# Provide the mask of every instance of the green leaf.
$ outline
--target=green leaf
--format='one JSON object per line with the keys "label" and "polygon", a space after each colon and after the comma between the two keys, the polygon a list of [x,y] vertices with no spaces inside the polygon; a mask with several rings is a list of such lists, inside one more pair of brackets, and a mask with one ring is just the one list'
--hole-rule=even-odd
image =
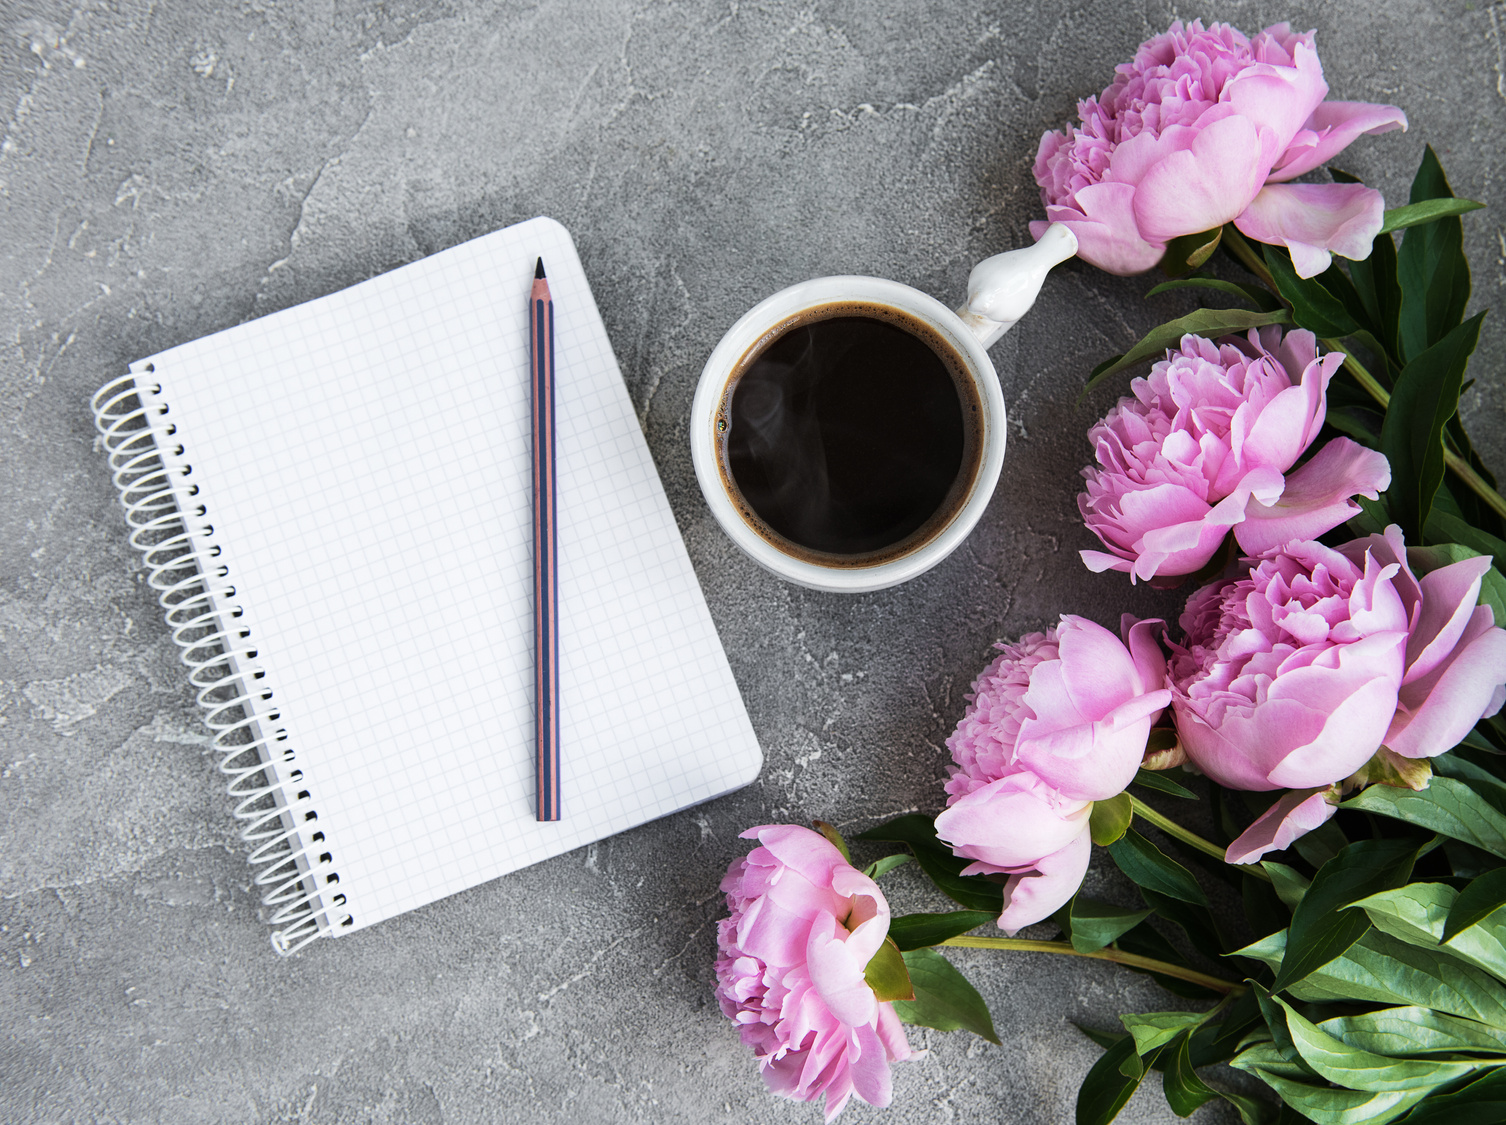
{"label": "green leaf", "polygon": [[1080,953],[1096,952],[1115,941],[1150,915],[1150,910],[1135,911],[1114,906],[1085,897],[1079,894],[1069,903],[1070,939],[1073,949]]}
{"label": "green leaf", "polygon": [[1128,794],[1123,792],[1112,798],[1094,802],[1090,814],[1090,834],[1093,843],[1100,846],[1109,846],[1121,838],[1129,828],[1133,815],[1131,800]]}
{"label": "green leaf", "polygon": [[1153,329],[1125,354],[1095,370],[1082,394],[1086,394],[1111,375],[1143,361],[1163,358],[1166,349],[1176,347],[1184,335],[1193,334],[1213,338],[1268,325],[1290,323],[1290,317],[1284,310],[1257,312],[1240,309],[1201,309]]}
{"label": "green leaf", "polygon": [[1289,866],[1272,861],[1261,861],[1260,865],[1271,878],[1272,884],[1278,896],[1288,909],[1294,912],[1310,885],[1310,881]]}
{"label": "green leaf", "polygon": [[1447,916],[1458,892],[1446,884],[1427,882],[1415,882],[1367,897],[1353,904],[1365,912],[1377,929],[1391,936],[1425,948],[1437,948]]}
{"label": "green leaf", "polygon": [[1409,540],[1420,544],[1445,468],[1443,434],[1446,423],[1457,411],[1463,375],[1469,359],[1476,346],[1484,312],[1455,327],[1409,361],[1398,378],[1382,425],[1381,446],[1392,471],[1392,483],[1387,492],[1388,506]]}
{"label": "green leaf", "polygon": [[1506,1055],[1506,1032],[1472,1020],[1437,1012],[1429,1008],[1414,1005],[1389,1008],[1362,1014],[1327,1019],[1317,1026],[1350,1046],[1393,1057],[1468,1052]]}
{"label": "green leaf", "polygon": [[1447,913],[1446,921],[1440,940],[1447,942],[1463,931],[1482,922],[1506,905],[1506,866],[1487,873],[1471,881],[1453,902]]}
{"label": "green leaf", "polygon": [[1418,225],[1484,208],[1484,204],[1472,200],[1449,197],[1425,200],[1385,211],[1381,234]]}
{"label": "green leaf", "polygon": [[[1470,272],[1463,251],[1462,224],[1457,216],[1438,219],[1409,229],[1398,253],[1397,271],[1402,297],[1398,321],[1401,358],[1409,363],[1445,337],[1460,324],[1470,293]],[[1416,205],[1428,200],[1453,198],[1453,193],[1433,150],[1428,145],[1412,186],[1409,202]]]}
{"label": "green leaf", "polygon": [[1110,855],[1125,874],[1140,886],[1183,901],[1207,907],[1208,903],[1205,893],[1187,869],[1169,858],[1152,843],[1133,829],[1129,829],[1124,836],[1109,848]]}
{"label": "green leaf", "polygon": [[[1125,932],[1114,944],[1118,949],[1178,966],[1188,966],[1188,959],[1147,921]],[[1132,966],[1124,966],[1136,972],[1143,972],[1172,994],[1191,999],[1222,999],[1222,994],[1206,987],[1148,970]]]}
{"label": "green leaf", "polygon": [[867,965],[864,974],[865,980],[879,1001],[914,1001],[915,995],[905,961],[899,949],[891,938],[887,937]]}
{"label": "green leaf", "polygon": [[1358,899],[1407,881],[1416,855],[1416,844],[1411,841],[1374,839],[1349,844],[1319,869],[1292,918],[1285,956],[1271,991],[1282,991],[1343,953],[1365,933],[1370,924],[1363,911],[1342,909]]}
{"label": "green leaf", "polygon": [[821,820],[816,820],[811,823],[821,835],[836,847],[846,861],[851,865],[851,855],[845,840],[837,829],[829,823]]}
{"label": "green leaf", "polygon": [[1232,952],[1229,956],[1243,956],[1261,961],[1274,972],[1279,968],[1284,956],[1287,944],[1287,929],[1281,929],[1241,948]]}
{"label": "green leaf", "polygon": [[1165,775],[1167,771],[1151,771],[1140,769],[1131,783],[1184,799],[1196,799],[1196,794]]}
{"label": "green leaf", "polygon": [[1137,1064],[1139,1059],[1134,1040],[1127,1037],[1105,1052],[1089,1071],[1080,1087],[1076,1104],[1075,1117],[1076,1125],[1106,1125],[1114,1119],[1138,1087],[1143,1075],[1143,1064],[1138,1069],[1138,1073],[1127,1075],[1121,1070],[1134,1059]]}
{"label": "green leaf", "polygon": [[947,959],[933,949],[916,949],[902,954],[915,992],[915,1000],[895,1002],[895,1012],[903,1022],[945,1031],[968,1030],[995,1044],[1000,1043],[986,1004],[979,993]]}
{"label": "green leaf", "polygon": [[1169,240],[1159,265],[1164,275],[1175,278],[1203,265],[1219,246],[1224,228],[1220,226],[1212,230],[1179,236]]}
{"label": "green leaf", "polygon": [[1263,245],[1263,257],[1280,294],[1292,306],[1292,319],[1297,326],[1311,330],[1318,336],[1336,338],[1352,334],[1359,326],[1340,300],[1326,289],[1318,278],[1301,278],[1297,276],[1288,252],[1282,247]]}
{"label": "green leaf", "polygon": [[1429,516],[1425,529],[1426,541],[1438,543],[1454,542],[1468,546],[1485,554],[1491,555],[1498,570],[1506,571],[1506,541],[1473,526],[1452,512],[1441,510],[1442,490]]}
{"label": "green leaf", "polygon": [[917,913],[891,918],[889,936],[902,952],[933,946],[952,937],[968,932],[996,919],[997,915],[988,911],[967,910],[945,913]]}
{"label": "green leaf", "polygon": [[1418,1005],[1506,1029],[1506,989],[1489,974],[1439,950],[1428,950],[1372,930],[1340,957],[1324,966],[1290,991],[1297,999],[1316,1002],[1365,1002],[1400,1006]]}
{"label": "green leaf", "polygon": [[863,872],[868,877],[875,880],[890,871],[912,860],[912,856],[905,853],[898,853],[880,858],[866,867]]}
{"label": "green leaf", "polygon": [[1420,792],[1388,786],[1372,786],[1341,804],[1339,808],[1357,810],[1395,818],[1456,839],[1506,859],[1506,817],[1463,781],[1444,776],[1435,776],[1428,789]]}
{"label": "green leaf", "polygon": [[1371,253],[1367,259],[1349,262],[1350,277],[1366,312],[1369,326],[1388,357],[1399,365],[1400,359],[1396,335],[1402,296],[1397,274],[1397,253],[1394,238],[1389,234],[1380,234],[1373,240]]}
{"label": "green leaf", "polygon": [[1188,1117],[1204,1104],[1218,1096],[1194,1071],[1190,1057],[1190,1034],[1185,1032],[1162,1055],[1162,1061],[1166,1063],[1163,1079],[1163,1091],[1170,1107],[1180,1117]]}
{"label": "green leaf", "polygon": [[1330,1086],[1318,1086],[1281,1075],[1276,1070],[1257,1065],[1253,1057],[1259,1050],[1251,1048],[1233,1060],[1230,1065],[1253,1074],[1269,1085],[1287,1105],[1318,1125],[1383,1125],[1396,1119],[1428,1095],[1429,1089],[1375,1093],[1345,1090]]}
{"label": "green leaf", "polygon": [[[1421,575],[1465,559],[1491,555],[1490,551],[1477,549],[1460,543],[1446,542],[1407,548],[1408,565],[1416,575]],[[1493,565],[1483,576],[1477,603],[1490,606],[1496,625],[1506,622],[1506,579]]]}
{"label": "green leaf", "polygon": [[1329,820],[1318,828],[1299,837],[1293,847],[1301,857],[1316,868],[1319,868],[1336,856],[1349,842],[1343,831],[1334,820]]}
{"label": "green leaf", "polygon": [[1286,1011],[1288,1032],[1302,1060],[1325,1079],[1347,1089],[1376,1092],[1406,1090],[1434,1087],[1456,1081],[1476,1071],[1480,1064],[1428,1059],[1397,1059],[1363,1050],[1346,1044],[1309,1021],[1278,996],[1273,999]]}
{"label": "green leaf", "polygon": [[1506,1119],[1506,1070],[1498,1069],[1456,1090],[1431,1096],[1411,1114],[1407,1117],[1405,1125],[1497,1125]]}
{"label": "green leaf", "polygon": [[1002,886],[980,876],[961,876],[960,871],[972,861],[958,858],[936,837],[933,819],[920,814],[907,814],[860,834],[855,838],[868,841],[905,843],[910,846],[918,864],[939,890],[965,908],[991,912],[996,916],[1003,911]]}
{"label": "green leaf", "polygon": [[1189,277],[1160,283],[1146,293],[1146,298],[1166,292],[1186,288],[1207,288],[1248,300],[1260,311],[1271,312],[1281,308],[1280,301],[1267,290],[1259,286],[1206,277]]}
{"label": "green leaf", "polygon": [[1180,927],[1200,953],[1214,959],[1222,957],[1225,951],[1222,939],[1210,909],[1206,905],[1193,904],[1171,896],[1164,895],[1148,887],[1141,887],[1141,893],[1146,902],[1158,915]]}
{"label": "green leaf", "polygon": [[1201,1025],[1207,1018],[1207,1013],[1177,1012],[1163,1012],[1159,1013],[1125,1014],[1119,1017],[1121,1022],[1134,1039],[1136,1050],[1141,1056],[1145,1056],[1175,1039],[1184,1032]]}

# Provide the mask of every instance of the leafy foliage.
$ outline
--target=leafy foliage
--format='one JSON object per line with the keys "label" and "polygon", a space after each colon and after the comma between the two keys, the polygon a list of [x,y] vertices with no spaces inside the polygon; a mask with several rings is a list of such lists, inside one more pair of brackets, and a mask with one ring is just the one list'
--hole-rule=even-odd
{"label": "leafy foliage", "polygon": [[[1405,1121],[1406,1125],[1465,1125],[1506,1120],[1506,719],[1484,719],[1461,745],[1428,760],[1434,773],[1424,790],[1375,783],[1351,793],[1334,818],[1255,868],[1234,869],[1190,848],[1169,855],[1125,796],[1094,804],[1091,835],[1137,889],[1144,905],[1115,905],[1079,894],[1054,915],[1061,939],[1013,945],[1117,961],[1187,1000],[1186,1009],[1123,1015],[1123,1033],[1083,1029],[1105,1052],[1082,1081],[1075,1112],[1078,1125],[1107,1125],[1153,1070],[1174,1113],[1185,1117],[1217,1097],[1228,1101],[1247,1125]],[[1161,355],[1188,333],[1215,337],[1271,325],[1302,327],[1348,357],[1328,391],[1328,424],[1388,457],[1393,483],[1350,523],[1360,535],[1400,522],[1418,575],[1478,554],[1493,558],[1479,597],[1506,626],[1506,529],[1493,479],[1474,452],[1457,413],[1484,314],[1464,319],[1471,284],[1459,217],[1481,205],[1455,197],[1434,152],[1426,150],[1406,205],[1390,210],[1368,257],[1299,279],[1285,248],[1249,244],[1232,226],[1175,240],[1161,266],[1172,278],[1149,290],[1240,302],[1242,308],[1202,308],[1162,325],[1091,373],[1087,388]],[[964,909],[894,918],[890,933],[914,984],[915,1000],[895,1004],[904,1019],[934,1027],[966,1027],[993,1039],[985,1005],[932,945],[1012,943],[963,935],[992,921],[1004,906],[1001,880],[967,875],[925,816],[911,814],[864,833],[859,839],[905,844],[936,887]],[[1141,770],[1131,784],[1160,801],[1206,801],[1216,853],[1249,823],[1238,797],[1206,781],[1197,792],[1177,780],[1187,774]],[[1240,949],[1227,944],[1213,902],[1194,871],[1218,876],[1243,895],[1248,926]],[[1224,1062],[1260,1078],[1277,1103],[1222,1090],[1205,1068]],[[1254,280],[1233,281],[1194,272],[1220,248],[1249,270]],[[1175,731],[1160,727],[1147,750],[1156,765],[1178,760]]]}

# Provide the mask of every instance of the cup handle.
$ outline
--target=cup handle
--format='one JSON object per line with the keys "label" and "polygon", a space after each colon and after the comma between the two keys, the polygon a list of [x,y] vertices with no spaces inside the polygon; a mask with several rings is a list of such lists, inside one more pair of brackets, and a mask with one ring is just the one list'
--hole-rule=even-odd
{"label": "cup handle", "polygon": [[1072,231],[1061,223],[1052,223],[1033,245],[992,256],[975,265],[969,276],[967,301],[956,312],[985,348],[993,344],[1031,308],[1050,269],[1076,254],[1078,242]]}

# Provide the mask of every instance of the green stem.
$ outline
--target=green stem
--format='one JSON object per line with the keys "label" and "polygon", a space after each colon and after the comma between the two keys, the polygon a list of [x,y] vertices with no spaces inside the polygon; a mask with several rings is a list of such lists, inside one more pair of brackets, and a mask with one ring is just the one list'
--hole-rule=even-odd
{"label": "green stem", "polygon": [[974,936],[961,936],[944,940],[938,945],[945,946],[1036,952],[1103,960],[1150,971],[1203,986],[1227,994],[1246,992],[1246,985],[1184,967],[1112,948],[1105,948],[1091,952],[1081,952],[1064,942],[1042,941]]}
{"label": "green stem", "polygon": [[[1226,850],[1189,831],[1130,794],[1130,801],[1133,812],[1168,835],[1195,849],[1203,852],[1221,861],[1225,861]],[[1257,865],[1231,865],[1242,871],[1270,883],[1271,877]]]}
{"label": "green stem", "polygon": [[[1454,450],[1445,445],[1444,450],[1445,463],[1467,486],[1497,514],[1506,519],[1506,498],[1488,484],[1468,462]],[[1329,338],[1319,339],[1321,345],[1331,351],[1340,352],[1345,355],[1344,366],[1359,385],[1384,408],[1389,407],[1390,395],[1367,369],[1339,341]]]}

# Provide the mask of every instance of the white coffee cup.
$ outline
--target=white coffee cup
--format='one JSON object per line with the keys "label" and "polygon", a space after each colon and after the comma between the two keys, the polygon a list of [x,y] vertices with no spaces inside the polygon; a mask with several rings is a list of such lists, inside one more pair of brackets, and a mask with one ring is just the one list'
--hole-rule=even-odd
{"label": "white coffee cup", "polygon": [[[697,479],[714,517],[731,539],[756,562],[781,578],[813,589],[853,593],[873,591],[896,585],[929,570],[951,554],[974,528],[989,503],[1000,474],[1005,450],[1006,416],[1002,391],[986,349],[1030,309],[1049,269],[1076,253],[1077,241],[1068,229],[1054,223],[1033,246],[994,256],[977,265],[969,276],[968,301],[955,312],[929,295],[895,281],[863,276],[832,276],[805,281],[779,291],[753,307],[728,330],[709,357],[699,381],[690,417],[690,440]],[[906,552],[869,565],[826,565],[787,551],[747,522],[729,491],[719,461],[718,419],[727,417],[725,406],[735,376],[750,349],[766,345],[771,331],[792,318],[825,305],[885,305],[921,322],[954,349],[982,407],[981,453],[971,485],[949,519]]]}

